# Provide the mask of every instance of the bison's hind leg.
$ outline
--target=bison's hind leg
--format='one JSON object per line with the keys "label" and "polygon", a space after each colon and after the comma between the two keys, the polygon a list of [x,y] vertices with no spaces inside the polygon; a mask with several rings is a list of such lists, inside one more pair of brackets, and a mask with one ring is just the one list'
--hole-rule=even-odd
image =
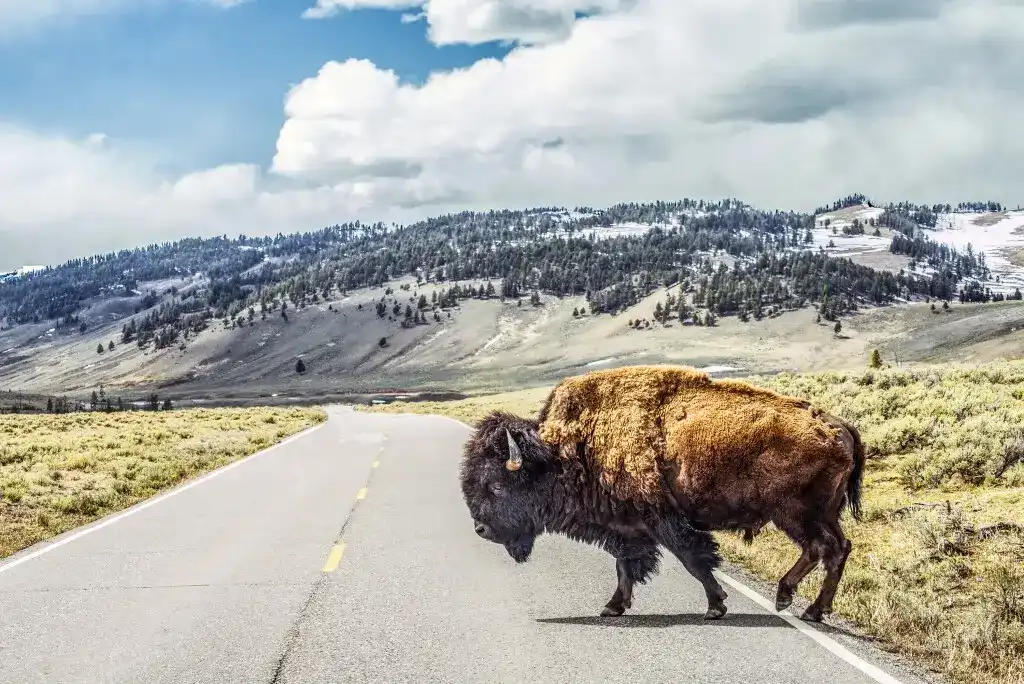
{"label": "bison's hind leg", "polygon": [[718,619],[725,616],[727,608],[724,602],[728,596],[712,573],[721,563],[722,559],[718,551],[718,545],[710,532],[696,529],[682,516],[670,516],[661,522],[657,530],[658,541],[677,557],[689,573],[700,582],[705,591],[708,603],[708,608],[704,617],[709,620]]}
{"label": "bison's hind leg", "polygon": [[822,526],[814,522],[808,522],[801,516],[787,516],[774,519],[775,524],[801,548],[802,555],[784,576],[779,581],[775,605],[777,611],[782,611],[790,606],[800,582],[817,566],[825,550]]}
{"label": "bison's hind leg", "polygon": [[816,516],[802,515],[798,518],[792,517],[781,518],[775,521],[777,526],[793,539],[803,550],[802,556],[780,580],[776,600],[776,609],[780,611],[789,608],[800,582],[822,561],[827,574],[816,600],[803,612],[801,619],[819,621],[832,611],[832,603],[852,545],[845,537],[837,521],[813,521]]}
{"label": "bison's hind leg", "polygon": [[660,560],[660,552],[652,539],[641,542],[628,542],[615,545],[611,550],[616,559],[617,589],[601,613],[601,617],[613,617],[621,615],[632,606],[633,589],[636,584],[643,584],[658,571]]}
{"label": "bison's hind leg", "polygon": [[824,615],[832,613],[832,604],[839,584],[843,574],[846,562],[852,549],[852,544],[844,535],[838,523],[823,525],[825,529],[825,538],[823,542],[825,549],[822,560],[826,573],[820,592],[813,603],[806,609],[801,618],[805,620],[816,621],[821,621]]}

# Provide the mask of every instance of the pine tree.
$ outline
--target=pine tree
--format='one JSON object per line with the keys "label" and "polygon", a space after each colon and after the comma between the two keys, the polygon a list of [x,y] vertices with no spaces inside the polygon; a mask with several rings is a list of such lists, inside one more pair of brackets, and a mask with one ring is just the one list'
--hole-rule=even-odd
{"label": "pine tree", "polygon": [[296,360],[295,369],[296,373],[303,374],[306,370],[306,366],[301,358]]}

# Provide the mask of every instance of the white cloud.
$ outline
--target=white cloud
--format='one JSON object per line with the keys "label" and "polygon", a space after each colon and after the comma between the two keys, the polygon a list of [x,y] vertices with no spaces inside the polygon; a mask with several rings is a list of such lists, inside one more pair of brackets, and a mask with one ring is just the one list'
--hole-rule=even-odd
{"label": "white cloud", "polygon": [[493,41],[514,41],[527,44],[542,43],[567,38],[576,19],[576,12],[588,13],[615,10],[625,3],[621,0],[317,0],[317,4],[304,12],[303,18],[323,19],[335,16],[341,12],[367,8],[399,10],[422,8],[421,14],[404,14],[402,20],[407,22],[422,18],[427,20],[431,40],[439,45],[463,43],[474,44]]}
{"label": "white cloud", "polygon": [[[1018,180],[1024,175],[1024,138],[1017,120],[1024,106],[1024,6],[1011,0],[947,0],[904,7],[899,13],[864,0],[734,0],[632,0],[572,24],[564,38],[515,49],[502,60],[482,60],[466,68],[432,75],[423,85],[403,84],[396,75],[362,59],[329,63],[287,93],[284,124],[268,170],[244,164],[199,171],[180,179],[157,177],[155,161],[120,149],[115,141],[73,142],[13,131],[0,134],[0,225],[0,237],[21,250],[0,249],[33,262],[109,248],[179,235],[304,230],[349,220],[404,220],[466,208],[586,204],[602,206],[619,201],[734,196],[763,207],[806,210],[851,192],[865,192],[879,200],[949,201],[997,199],[1013,205],[1023,201]],[[433,34],[441,33],[437,12],[454,5],[375,1],[427,13]],[[560,11],[576,0],[532,0],[534,12]],[[518,28],[491,22],[489,32],[512,36]],[[23,236],[59,234],[61,240],[29,240]],[[489,3],[464,0],[466,8]]]}
{"label": "white cloud", "polygon": [[170,185],[173,199],[204,205],[221,202],[237,202],[251,199],[256,193],[260,170],[256,166],[248,164],[221,165],[222,166],[185,175]]}
{"label": "white cloud", "polygon": [[324,183],[311,187],[283,185],[265,177],[257,165],[235,164],[197,171],[178,178],[165,178],[152,171],[160,160],[125,150],[101,133],[79,140],[42,135],[25,129],[0,125],[0,272],[31,262],[56,263],[70,258],[182,237],[245,233],[251,235],[314,229],[342,221],[357,214],[366,220],[406,220],[419,214],[422,205],[442,197],[429,179]]}
{"label": "white cloud", "polygon": [[[291,177],[340,180],[366,176],[430,178],[448,188],[491,202],[604,202],[639,197],[734,194],[769,206],[806,207],[858,189],[893,198],[946,199],[993,196],[1017,200],[1024,145],[1010,114],[1024,106],[1022,75],[1024,10],[1019,3],[978,0],[946,1],[925,12],[879,15],[873,5],[844,0],[759,2],[641,0],[627,8],[578,21],[565,41],[516,49],[502,61],[483,60],[466,69],[434,75],[423,86],[401,85],[395,75],[361,59],[329,64],[290,92],[272,170]],[[565,8],[572,0],[533,0],[534,7]],[[462,4],[487,5],[486,0],[462,0]],[[357,6],[363,0],[331,0]],[[430,0],[424,11],[443,6]]]}

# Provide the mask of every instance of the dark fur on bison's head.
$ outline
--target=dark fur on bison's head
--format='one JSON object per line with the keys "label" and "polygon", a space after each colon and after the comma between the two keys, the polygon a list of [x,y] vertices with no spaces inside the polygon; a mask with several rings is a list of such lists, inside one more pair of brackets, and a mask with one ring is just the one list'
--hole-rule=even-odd
{"label": "dark fur on bison's head", "polygon": [[548,446],[540,438],[538,421],[521,418],[503,411],[495,411],[483,419],[465,446],[460,476],[463,497],[472,517],[476,533],[486,540],[503,545],[516,562],[525,562],[531,554],[536,537],[544,531],[546,503],[561,467]]}

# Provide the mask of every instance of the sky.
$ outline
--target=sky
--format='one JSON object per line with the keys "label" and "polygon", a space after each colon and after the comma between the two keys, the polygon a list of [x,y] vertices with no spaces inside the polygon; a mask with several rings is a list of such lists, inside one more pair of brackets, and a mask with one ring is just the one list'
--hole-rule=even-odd
{"label": "sky", "polygon": [[734,197],[766,209],[810,209],[858,191],[880,201],[951,202],[995,199],[1012,207],[1024,203],[1024,0],[255,0],[0,0],[0,271],[181,237],[302,231],[354,220],[404,223],[452,211],[549,205],[603,207],[619,202]]}

